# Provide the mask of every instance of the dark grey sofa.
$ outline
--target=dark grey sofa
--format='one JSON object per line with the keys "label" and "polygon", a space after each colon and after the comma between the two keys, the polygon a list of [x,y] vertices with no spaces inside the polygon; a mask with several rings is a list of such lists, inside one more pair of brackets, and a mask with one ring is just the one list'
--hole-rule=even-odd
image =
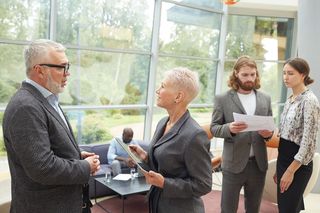
{"label": "dark grey sofa", "polygon": [[[94,187],[95,187],[94,178],[99,177],[104,177],[107,170],[111,171],[111,167],[108,161],[107,155],[109,147],[109,143],[107,144],[97,144],[83,145],[79,145],[81,150],[89,152],[92,152],[98,155],[99,155],[100,165],[100,169],[95,175],[90,177],[89,182],[89,194],[90,198],[98,197],[114,195],[116,193],[104,186],[100,183],[96,181],[96,192],[95,194]],[[141,141],[139,141],[139,145],[144,149],[147,150],[148,145],[147,145]],[[127,168],[123,168],[125,169],[122,169],[122,173],[128,173],[131,171]]]}

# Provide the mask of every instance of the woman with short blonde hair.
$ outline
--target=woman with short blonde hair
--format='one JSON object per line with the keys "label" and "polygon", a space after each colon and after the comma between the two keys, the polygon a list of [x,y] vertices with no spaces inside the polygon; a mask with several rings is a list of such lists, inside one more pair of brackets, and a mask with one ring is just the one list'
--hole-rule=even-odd
{"label": "woman with short blonde hair", "polygon": [[157,127],[147,153],[141,147],[132,145],[130,147],[142,160],[148,164],[150,168],[149,172],[145,171],[144,174],[148,183],[152,185],[149,194],[150,213],[204,213],[204,205],[201,197],[211,191],[212,179],[211,166],[211,162],[209,154],[210,143],[205,132],[191,116],[187,108],[188,104],[196,97],[199,91],[198,74],[186,68],[175,68],[165,73],[165,77],[157,91],[157,106],[164,108],[168,112],[168,116],[160,120]]}

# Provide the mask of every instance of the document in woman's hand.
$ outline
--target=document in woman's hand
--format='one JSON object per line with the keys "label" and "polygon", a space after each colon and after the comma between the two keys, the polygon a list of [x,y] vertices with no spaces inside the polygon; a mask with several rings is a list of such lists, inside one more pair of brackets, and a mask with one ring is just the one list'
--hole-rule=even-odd
{"label": "document in woman's hand", "polygon": [[149,166],[141,161],[141,159],[140,159],[133,153],[131,151],[128,145],[123,142],[123,141],[116,137],[115,140],[116,138],[116,140],[120,145],[128,154],[133,160],[140,169],[144,172],[148,172],[150,170]]}

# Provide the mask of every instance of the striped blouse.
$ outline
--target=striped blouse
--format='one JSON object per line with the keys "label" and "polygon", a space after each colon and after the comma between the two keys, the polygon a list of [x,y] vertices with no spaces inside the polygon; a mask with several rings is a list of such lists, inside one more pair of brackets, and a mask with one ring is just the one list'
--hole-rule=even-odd
{"label": "striped blouse", "polygon": [[302,93],[292,102],[290,97],[286,102],[283,111],[281,115],[280,128],[279,132],[281,137],[285,139],[293,142],[300,146],[298,153],[293,158],[301,163],[301,164],[306,165],[311,162],[316,149],[316,143],[317,135],[319,127],[320,111],[320,107],[317,98],[312,91],[308,89]]}

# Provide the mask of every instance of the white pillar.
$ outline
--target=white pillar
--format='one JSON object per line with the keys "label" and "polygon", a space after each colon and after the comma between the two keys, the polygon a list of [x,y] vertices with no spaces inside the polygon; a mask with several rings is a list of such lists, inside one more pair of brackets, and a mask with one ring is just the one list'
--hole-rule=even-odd
{"label": "white pillar", "polygon": [[[297,46],[298,56],[307,60],[310,66],[311,71],[309,76],[315,80],[315,82],[309,86],[315,94],[320,101],[320,41],[319,43],[320,35],[320,22],[319,24],[320,16],[320,0],[299,0],[298,5],[298,25]],[[312,192],[320,193],[320,179],[319,177],[317,183]],[[317,152],[320,152],[320,138],[318,135],[318,145]]]}

